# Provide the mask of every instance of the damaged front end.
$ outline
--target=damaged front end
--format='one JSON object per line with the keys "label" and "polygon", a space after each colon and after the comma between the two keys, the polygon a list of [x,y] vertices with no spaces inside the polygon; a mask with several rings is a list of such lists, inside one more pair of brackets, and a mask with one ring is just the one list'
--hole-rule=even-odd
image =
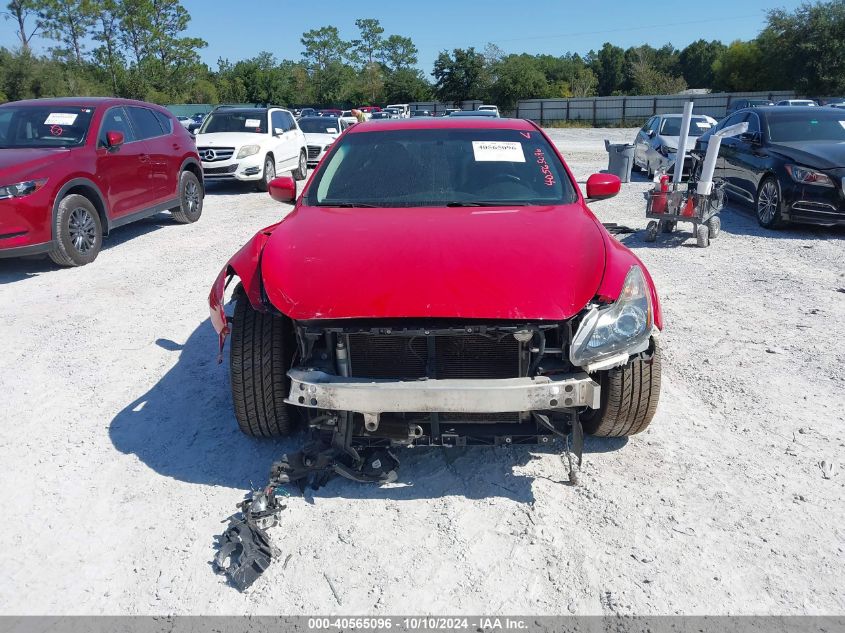
{"label": "damaged front end", "polygon": [[600,406],[599,386],[588,374],[571,365],[567,353],[572,334],[569,323],[513,322],[481,323],[402,319],[389,321],[321,322],[294,322],[299,358],[288,374],[290,381],[286,402],[302,409],[310,427],[333,434],[341,423],[351,426],[351,443],[356,446],[437,445],[545,443],[556,433],[567,433],[579,410]]}

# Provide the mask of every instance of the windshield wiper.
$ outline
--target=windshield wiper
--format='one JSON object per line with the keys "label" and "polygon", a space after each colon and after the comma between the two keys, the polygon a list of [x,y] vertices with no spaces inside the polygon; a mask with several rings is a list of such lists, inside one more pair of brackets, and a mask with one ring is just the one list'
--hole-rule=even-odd
{"label": "windshield wiper", "polygon": [[449,201],[451,202],[446,202],[444,206],[449,207],[489,207],[500,206],[504,207],[519,206],[527,206],[527,203],[523,202],[511,202],[489,201]]}
{"label": "windshield wiper", "polygon": [[349,202],[324,202],[315,206],[324,207],[349,208],[380,208],[376,205],[364,203]]}

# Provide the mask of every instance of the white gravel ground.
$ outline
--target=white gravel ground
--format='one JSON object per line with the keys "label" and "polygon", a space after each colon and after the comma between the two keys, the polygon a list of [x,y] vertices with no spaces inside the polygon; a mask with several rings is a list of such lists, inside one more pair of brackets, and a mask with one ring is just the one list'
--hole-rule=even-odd
{"label": "white gravel ground", "polygon": [[[581,486],[569,487],[558,449],[403,450],[399,484],[380,489],[339,480],[305,498],[293,498],[273,536],[289,561],[275,565],[244,595],[212,573],[213,538],[251,483],[264,482],[272,458],[302,441],[255,441],[236,431],[225,365],[216,365],[216,338],[207,318],[206,294],[221,265],[256,231],[287,212],[266,195],[235,187],[213,187],[199,223],[180,227],[164,215],[116,231],[93,266],[59,270],[44,260],[0,260],[0,481],[0,508],[4,516],[4,546],[0,555],[0,614],[304,614],[321,613],[702,614],[845,614],[845,424],[845,231],[799,227],[773,233],[759,228],[749,211],[732,207],[723,212],[723,233],[708,249],[697,249],[687,235],[663,236],[654,245],[643,242],[645,182],[640,178],[614,199],[592,205],[599,218],[639,229],[624,238],[649,267],[662,297],[665,320],[664,386],[658,413],[648,433],[626,440],[588,440]],[[634,130],[553,130],[579,181],[606,166],[602,139],[632,140]],[[837,465],[831,479],[822,478],[821,460]]]}

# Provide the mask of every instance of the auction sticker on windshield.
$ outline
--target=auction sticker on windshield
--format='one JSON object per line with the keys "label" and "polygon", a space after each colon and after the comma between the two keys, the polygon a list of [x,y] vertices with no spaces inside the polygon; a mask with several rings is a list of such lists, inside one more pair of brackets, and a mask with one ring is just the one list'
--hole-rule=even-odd
{"label": "auction sticker on windshield", "polygon": [[44,122],[44,125],[73,125],[78,115],[73,113],[50,113]]}
{"label": "auction sticker on windshield", "polygon": [[483,141],[472,141],[475,162],[526,162],[521,143],[517,142]]}
{"label": "auction sticker on windshield", "polygon": [[246,119],[245,122],[245,127],[250,128],[256,128],[260,127],[261,123],[261,120],[257,119]]}

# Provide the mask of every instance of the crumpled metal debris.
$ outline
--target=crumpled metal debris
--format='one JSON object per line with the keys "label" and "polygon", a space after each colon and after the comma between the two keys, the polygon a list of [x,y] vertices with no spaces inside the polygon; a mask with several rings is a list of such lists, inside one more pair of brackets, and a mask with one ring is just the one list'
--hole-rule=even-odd
{"label": "crumpled metal debris", "polygon": [[303,491],[307,486],[317,490],[336,475],[364,483],[388,483],[396,480],[399,461],[389,450],[383,448],[368,450],[360,454],[356,451],[342,450],[317,442],[306,444],[302,451],[287,455],[272,464],[269,483],[261,491],[253,491],[248,498],[237,505],[241,511],[229,517],[229,527],[218,539],[218,551],[214,560],[215,571],[228,577],[232,585],[240,591],[248,589],[281,553],[272,543],[266,530],[279,524],[280,512],[286,508],[281,496],[289,496],[281,486],[296,482]]}
{"label": "crumpled metal debris", "polygon": [[282,504],[276,493],[276,486],[269,486],[261,491],[254,491],[249,498],[239,504],[240,511],[228,519],[230,524],[226,531],[218,539],[218,551],[214,560],[215,572],[227,575],[230,581],[240,592],[249,588],[269,566],[273,559],[279,557],[281,553],[272,543],[266,530],[278,524],[279,515],[286,506]]}

